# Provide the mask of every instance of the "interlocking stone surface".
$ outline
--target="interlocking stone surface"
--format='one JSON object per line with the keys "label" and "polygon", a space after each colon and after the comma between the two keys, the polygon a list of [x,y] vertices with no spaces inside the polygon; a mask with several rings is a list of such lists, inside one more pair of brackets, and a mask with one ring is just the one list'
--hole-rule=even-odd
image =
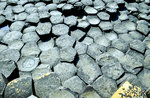
{"label": "interlocking stone surface", "polygon": [[146,91],[149,87],[150,69],[150,6],[150,0],[77,0],[0,0],[0,97],[5,98],[79,98],[110,98],[113,94],[125,81],[129,81],[133,85],[139,86],[142,90]]}

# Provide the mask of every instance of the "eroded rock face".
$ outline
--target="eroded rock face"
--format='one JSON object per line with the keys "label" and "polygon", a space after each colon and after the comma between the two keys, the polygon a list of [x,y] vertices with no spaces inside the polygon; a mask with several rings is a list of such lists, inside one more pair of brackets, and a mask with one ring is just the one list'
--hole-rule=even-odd
{"label": "eroded rock face", "polygon": [[40,97],[44,98],[48,97],[53,98],[76,98],[110,98],[115,91],[126,81],[129,81],[131,84],[136,85],[145,90],[149,87],[150,55],[150,27],[149,23],[150,17],[150,0],[132,0],[134,1],[126,0],[1,0],[0,3],[0,86],[0,97],[13,98],[35,98]]}

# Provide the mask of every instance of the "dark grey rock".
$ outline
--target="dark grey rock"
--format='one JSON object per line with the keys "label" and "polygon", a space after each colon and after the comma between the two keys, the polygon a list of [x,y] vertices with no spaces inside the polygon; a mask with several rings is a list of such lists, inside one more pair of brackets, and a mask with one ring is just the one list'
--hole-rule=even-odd
{"label": "dark grey rock", "polygon": [[3,37],[4,44],[5,43],[9,43],[15,40],[19,40],[21,38],[22,34],[21,32],[17,31],[12,31],[8,33]]}
{"label": "dark grey rock", "polygon": [[98,12],[95,8],[88,6],[87,5],[84,9],[87,14],[96,14]]}
{"label": "dark grey rock", "polygon": [[65,61],[69,62],[73,61],[76,55],[76,50],[75,49],[71,47],[67,47],[67,48],[60,49],[60,55],[61,61]]}
{"label": "dark grey rock", "polygon": [[63,83],[63,87],[65,88],[69,88],[71,91],[76,92],[80,94],[86,89],[86,84],[77,76],[73,76],[73,77],[67,80]]}
{"label": "dark grey rock", "polygon": [[108,30],[112,30],[113,28],[113,24],[112,26],[111,22],[109,22],[101,21],[99,25],[100,28],[104,31]]}
{"label": "dark grey rock", "polygon": [[104,75],[108,77],[116,80],[117,79],[124,73],[124,71],[120,63],[118,62],[116,62],[116,63],[105,66],[104,65],[101,69],[103,74]]}
{"label": "dark grey rock", "polygon": [[52,28],[52,33],[56,35],[60,35],[59,36],[61,35],[68,34],[69,30],[69,27],[67,25],[63,24],[56,24],[58,25],[54,25]]}
{"label": "dark grey rock", "polygon": [[146,47],[145,43],[141,42],[143,41],[137,40],[135,40],[131,42],[130,45],[131,48],[136,50],[142,53],[144,53]]}
{"label": "dark grey rock", "polygon": [[41,51],[45,51],[49,50],[49,49],[54,47],[54,39],[50,38],[52,39],[46,42],[39,41],[38,44],[39,48]]}
{"label": "dark grey rock", "polygon": [[28,15],[26,19],[27,22],[34,23],[38,23],[39,21],[38,13],[33,13],[29,15]]}
{"label": "dark grey rock", "polygon": [[4,23],[5,21],[6,20],[4,16],[0,15],[0,24]]}
{"label": "dark grey rock", "polygon": [[110,40],[109,40],[103,35],[101,36],[97,36],[94,41],[96,42],[94,43],[96,43],[103,46],[108,47],[110,44]]}
{"label": "dark grey rock", "polygon": [[70,26],[71,28],[71,26],[75,26],[77,23],[77,17],[73,16],[69,16],[64,19],[64,23]]}
{"label": "dark grey rock", "polygon": [[57,38],[56,41],[56,45],[59,47],[64,48],[68,47],[72,47],[75,42],[75,39],[72,37],[66,34],[64,35],[63,35]]}
{"label": "dark grey rock", "polygon": [[139,81],[147,88],[149,88],[150,86],[150,79],[149,81],[150,77],[150,70],[148,69],[143,69],[142,72],[139,73],[138,76]]}
{"label": "dark grey rock", "polygon": [[108,13],[104,12],[100,12],[96,15],[102,20],[109,20],[110,19],[110,15]]}
{"label": "dark grey rock", "polygon": [[102,75],[101,71],[97,63],[95,63],[95,61],[87,55],[85,53],[84,55],[80,55],[79,58],[79,60],[77,64],[78,70],[78,72],[77,73],[79,77],[87,83],[90,84],[100,75]]}
{"label": "dark grey rock", "polygon": [[4,75],[0,73],[0,87],[1,91],[0,89],[0,95],[3,95],[3,93],[5,89],[8,82],[8,81]]}
{"label": "dark grey rock", "polygon": [[110,98],[114,93],[115,92],[117,91],[117,86],[116,82],[112,79],[106,77],[106,76],[102,76],[97,79],[95,80],[97,81],[94,81],[93,85],[92,85],[95,90],[100,94],[102,98]]}
{"label": "dark grey rock", "polygon": [[101,0],[96,0],[92,3],[94,4],[94,8],[98,10],[103,10],[105,7],[105,3]]}
{"label": "dark grey rock", "polygon": [[55,90],[49,94],[49,98],[60,98],[61,95],[61,98],[76,98],[74,94],[69,90],[63,89],[59,89]]}
{"label": "dark grey rock", "polygon": [[124,52],[126,52],[128,49],[129,48],[128,43],[127,43],[124,41],[120,39],[115,39],[117,40],[113,40],[112,43],[112,47],[116,48],[121,51]]}
{"label": "dark grey rock", "polygon": [[31,95],[32,93],[32,79],[29,77],[21,77],[16,79],[15,79],[11,81],[7,84],[7,86],[5,90],[5,95],[3,95],[7,98],[22,97],[27,97]]}
{"label": "dark grey rock", "polygon": [[94,40],[97,36],[101,36],[102,34],[102,32],[99,27],[91,27],[87,34],[89,36],[93,38]]}
{"label": "dark grey rock", "polygon": [[19,40],[15,40],[13,41],[8,44],[8,48],[11,49],[15,49],[20,50],[23,46],[24,45],[23,41]]}
{"label": "dark grey rock", "polygon": [[97,56],[102,54],[100,45],[99,45],[95,43],[91,44],[88,46],[87,53],[89,55],[95,59],[96,59]]}
{"label": "dark grey rock", "polygon": [[81,31],[83,30],[77,29],[73,31],[71,31],[71,37],[75,38],[76,41],[77,39],[77,41],[81,39],[85,34],[85,32]]}
{"label": "dark grey rock", "polygon": [[[2,73],[6,78],[10,76],[15,69],[16,67],[14,62],[12,61],[7,61],[9,60],[5,61],[0,61],[0,73]],[[9,69],[9,70],[8,71],[8,69]]]}
{"label": "dark grey rock", "polygon": [[64,17],[60,15],[52,15],[50,18],[51,23],[55,24],[62,23],[63,23]]}
{"label": "dark grey rock", "polygon": [[87,49],[87,45],[81,42],[76,42],[75,48],[78,54],[82,54],[86,53]]}
{"label": "dark grey rock", "polygon": [[27,42],[23,47],[21,51],[22,56],[38,56],[40,52],[40,50],[36,43],[37,42]]}
{"label": "dark grey rock", "polygon": [[22,39],[22,41],[26,43],[27,42],[33,42],[31,41],[36,42],[40,39],[36,32],[30,32],[28,33],[23,34]]}
{"label": "dark grey rock", "polygon": [[20,53],[19,50],[13,49],[7,49],[3,51],[0,53],[0,61],[4,61],[11,60],[17,62],[18,61],[20,57]]}
{"label": "dark grey rock", "polygon": [[87,17],[87,21],[92,25],[98,25],[100,23],[100,19],[95,15],[88,15]]}
{"label": "dark grey rock", "polygon": [[47,22],[43,23],[38,23],[38,27],[37,25],[36,30],[39,35],[43,35],[48,34],[50,33],[51,29],[52,26],[50,22]]}
{"label": "dark grey rock", "polygon": [[18,68],[20,71],[31,71],[35,69],[39,63],[39,58],[33,57],[34,56],[29,56],[27,57],[23,57],[17,62]]}
{"label": "dark grey rock", "polygon": [[54,72],[59,75],[59,76],[61,80],[61,82],[65,83],[63,82],[70,78],[74,76],[77,71],[77,69],[74,64],[70,63],[58,63],[54,68]]}
{"label": "dark grey rock", "polygon": [[16,13],[20,13],[24,11],[25,10],[23,6],[22,5],[18,5],[13,7],[13,12]]}
{"label": "dark grey rock", "polygon": [[39,66],[35,68],[32,72],[32,76],[33,80],[36,80],[40,77],[47,73],[51,72],[51,69],[49,68],[53,67],[49,65],[51,64],[40,64]]}
{"label": "dark grey rock", "polygon": [[47,73],[39,77],[38,79],[34,81],[35,91],[37,96],[42,97],[48,96],[49,94],[50,93],[61,86],[60,82],[61,84],[60,79],[57,74],[52,72],[53,73]]}
{"label": "dark grey rock", "polygon": [[138,23],[137,26],[137,30],[142,33],[142,34],[147,35],[150,30],[149,31],[148,25],[147,25],[143,23]]}
{"label": "dark grey rock", "polygon": [[59,49],[55,47],[56,48],[52,48],[46,51],[43,51],[40,56],[40,59],[43,64],[50,64],[52,66],[56,65],[58,62],[60,58]]}

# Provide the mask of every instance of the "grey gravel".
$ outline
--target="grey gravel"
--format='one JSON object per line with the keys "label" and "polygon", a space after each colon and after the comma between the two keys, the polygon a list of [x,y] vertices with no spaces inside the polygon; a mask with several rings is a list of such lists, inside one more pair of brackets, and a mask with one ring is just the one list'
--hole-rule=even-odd
{"label": "grey gravel", "polygon": [[67,16],[69,17],[65,17],[64,22],[66,24],[70,26],[70,27],[76,25],[77,23],[77,17],[73,16]]}
{"label": "grey gravel", "polygon": [[[16,68],[14,61],[0,61],[0,65],[1,69],[0,67],[0,71],[7,79],[9,77]],[[8,71],[8,69],[9,69],[9,70]]]}
{"label": "grey gravel", "polygon": [[72,47],[75,42],[75,39],[72,37],[66,34],[64,35],[63,35],[57,38],[56,41],[56,45],[59,47],[64,48],[68,47]]}
{"label": "grey gravel", "polygon": [[93,85],[92,85],[95,90],[100,94],[102,98],[109,98],[113,95],[116,90],[117,92],[117,86],[116,82],[112,79],[106,77],[106,76],[102,76],[97,79],[95,80],[97,81],[94,81]]}
{"label": "grey gravel", "polygon": [[80,94],[81,93],[85,90],[86,86],[86,85],[78,76],[74,76],[64,82],[63,86],[66,88],[69,88],[71,91],[76,92]]}
{"label": "grey gravel", "polygon": [[17,62],[18,68],[20,71],[30,71],[34,70],[37,66],[39,62],[39,58],[34,57],[30,56],[26,57],[23,57]]}
{"label": "grey gravel", "polygon": [[58,62],[60,58],[59,49],[55,47],[53,48],[52,48],[46,51],[43,51],[40,55],[40,59],[43,64],[50,64],[52,66],[56,65]]}
{"label": "grey gravel", "polygon": [[38,27],[37,25],[36,30],[39,35],[43,35],[48,34],[50,33],[51,29],[52,26],[50,22],[47,22],[43,23],[38,23]]}
{"label": "grey gravel", "polygon": [[83,54],[85,55],[80,55],[79,58],[79,60],[77,64],[78,70],[77,74],[78,74],[79,77],[87,83],[90,84],[100,75],[102,75],[101,71],[99,67],[94,61],[93,59],[88,56],[89,55]]}
{"label": "grey gravel", "polygon": [[52,72],[53,73],[47,73],[42,76],[38,78],[39,79],[34,81],[35,91],[37,95],[37,96],[42,97],[50,95],[48,94],[50,93],[61,86],[60,81],[60,79],[57,74]]}
{"label": "grey gravel", "polygon": [[60,49],[60,55],[61,61],[65,61],[69,62],[73,61],[76,55],[76,50],[75,49],[71,47],[67,47],[67,48]]}
{"label": "grey gravel", "polygon": [[74,76],[77,71],[77,69],[74,64],[68,63],[58,63],[54,68],[54,72],[58,74],[62,82],[65,83],[63,82],[70,78]]}
{"label": "grey gravel", "polygon": [[52,28],[52,33],[56,35],[60,35],[59,36],[61,35],[68,34],[69,30],[69,27],[67,25],[63,24],[56,24],[58,25],[54,25]]}

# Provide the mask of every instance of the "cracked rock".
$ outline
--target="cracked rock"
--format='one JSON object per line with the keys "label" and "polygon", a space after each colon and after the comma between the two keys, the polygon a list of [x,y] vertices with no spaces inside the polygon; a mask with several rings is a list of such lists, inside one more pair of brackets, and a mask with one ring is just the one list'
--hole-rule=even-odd
{"label": "cracked rock", "polygon": [[8,44],[9,49],[15,49],[20,50],[23,46],[24,45],[23,41],[19,40],[15,40],[11,42]]}
{"label": "cracked rock", "polygon": [[21,31],[23,28],[25,24],[25,22],[21,21],[17,21],[13,23],[12,23],[10,27],[10,30],[13,31]]}
{"label": "cracked rock", "polygon": [[110,15],[108,13],[104,12],[100,12],[96,15],[102,20],[109,20],[110,19]]}
{"label": "cracked rock", "polygon": [[24,11],[25,10],[23,6],[21,5],[16,5],[18,6],[14,6],[12,10],[13,10],[14,13],[20,13]]}
{"label": "cracked rock", "polygon": [[62,82],[63,82],[68,79],[74,76],[77,71],[77,69],[74,64],[70,63],[58,63],[54,68],[54,72],[59,75],[60,78]]}
{"label": "cracked rock", "polygon": [[30,56],[26,57],[23,57],[17,62],[18,68],[20,71],[31,71],[35,69],[38,65],[39,61],[39,58],[34,57]]}
{"label": "cracked rock", "polygon": [[58,25],[54,25],[52,28],[52,33],[59,36],[61,35],[68,34],[69,30],[69,27],[67,25],[63,24],[56,24]]}
{"label": "cracked rock", "polygon": [[100,23],[100,19],[96,16],[94,15],[90,15],[88,16],[87,17],[87,21],[92,25],[98,25]]}
{"label": "cracked rock", "polygon": [[47,22],[43,23],[38,23],[38,27],[37,25],[36,30],[39,35],[43,35],[48,34],[50,33],[51,29],[52,26],[50,22]]}
{"label": "cracked rock", "polygon": [[144,68],[146,68],[150,69],[150,55],[147,55],[144,60]]}
{"label": "cracked rock", "polygon": [[0,16],[0,25],[5,22],[5,17],[1,15]]}
{"label": "cracked rock", "polygon": [[63,87],[68,88],[72,91],[75,92],[79,93],[79,94],[83,92],[86,88],[86,84],[77,76],[74,76],[64,82]]}
{"label": "cracked rock", "polygon": [[99,10],[103,10],[105,7],[105,3],[101,0],[96,0],[92,3],[94,4],[94,8]]}
{"label": "cracked rock", "polygon": [[30,32],[28,33],[23,34],[22,38],[23,42],[27,43],[28,42],[33,42],[31,41],[36,42],[40,39],[36,32]]}
{"label": "cracked rock", "polygon": [[8,81],[4,75],[0,73],[0,87],[1,91],[0,89],[0,95],[3,95],[5,89],[8,82]]}
{"label": "cracked rock", "polygon": [[110,30],[113,28],[112,24],[109,22],[101,21],[103,22],[100,22],[99,26],[103,31]]}
{"label": "cracked rock", "polygon": [[78,21],[77,27],[85,29],[90,25],[89,22],[88,22],[85,20],[82,20]]}
{"label": "cracked rock", "polygon": [[75,48],[78,54],[82,54],[86,53],[87,49],[87,45],[81,42],[76,42]]}
{"label": "cracked rock", "polygon": [[31,14],[27,16],[26,21],[32,23],[38,23],[39,21],[38,13],[31,13]]}
{"label": "cracked rock", "polygon": [[87,45],[89,45],[93,43],[94,42],[92,38],[89,37],[85,37],[83,41],[81,42]]}
{"label": "cracked rock", "polygon": [[147,25],[143,23],[138,23],[137,26],[137,30],[142,33],[142,34],[147,35],[150,30],[149,31],[148,25]]}
{"label": "cracked rock", "polygon": [[87,5],[84,9],[87,14],[96,14],[98,12],[95,8],[88,6]]}
{"label": "cracked rock", "polygon": [[28,15],[26,12],[21,12],[23,13],[20,13],[16,15],[15,16],[15,20],[17,21],[21,21],[26,20],[26,19]]}
{"label": "cracked rock", "polygon": [[75,29],[77,30],[71,31],[71,36],[77,40],[77,41],[81,39],[86,33],[79,29]]}
{"label": "cracked rock", "polygon": [[110,40],[109,40],[103,35],[101,36],[97,36],[94,41],[96,42],[94,43],[96,43],[103,46],[108,47],[110,44]]}
{"label": "cracked rock", "polygon": [[50,72],[52,73],[47,73],[39,77],[38,79],[34,81],[35,91],[37,96],[42,97],[48,96],[49,94],[50,93],[61,86],[60,81],[60,79],[56,73]]}
{"label": "cracked rock", "polygon": [[64,19],[64,23],[70,26],[70,27],[76,25],[77,23],[77,17],[73,16],[69,16]]}
{"label": "cracked rock", "polygon": [[90,84],[100,75],[102,75],[101,71],[99,67],[92,58],[91,59],[88,55],[84,54],[85,55],[81,55],[79,56],[79,60],[77,64],[78,70],[78,72],[77,73],[79,77],[87,83]]}
{"label": "cracked rock", "polygon": [[100,94],[102,98],[110,98],[114,93],[115,92],[117,91],[117,86],[116,82],[112,79],[106,77],[106,76],[102,76],[97,79],[95,80],[97,81],[94,81],[93,85],[92,85],[95,90]]}
{"label": "cracked rock", "polygon": [[50,18],[51,23],[56,24],[63,23],[64,17],[60,15],[52,15]]}
{"label": "cracked rock", "polygon": [[102,34],[102,32],[99,27],[91,27],[87,34],[88,35],[94,39],[96,39],[97,36],[101,36]]}
{"label": "cracked rock", "polygon": [[92,0],[81,0],[81,2],[85,5],[92,5],[93,1],[92,3]]}
{"label": "cracked rock", "polygon": [[26,98],[32,94],[32,79],[29,77],[22,77],[15,79],[11,81],[7,84],[7,86],[5,90],[5,95],[3,95],[7,98],[22,97],[22,96],[26,97]]}
{"label": "cracked rock", "polygon": [[79,98],[101,98],[99,94],[96,94],[98,93],[94,90],[89,90],[85,91],[85,92],[81,94]]}
{"label": "cracked rock", "polygon": [[114,29],[113,29],[116,33],[120,34],[121,33],[127,33],[128,31],[128,29],[122,24],[124,23],[119,23],[114,25]]}

